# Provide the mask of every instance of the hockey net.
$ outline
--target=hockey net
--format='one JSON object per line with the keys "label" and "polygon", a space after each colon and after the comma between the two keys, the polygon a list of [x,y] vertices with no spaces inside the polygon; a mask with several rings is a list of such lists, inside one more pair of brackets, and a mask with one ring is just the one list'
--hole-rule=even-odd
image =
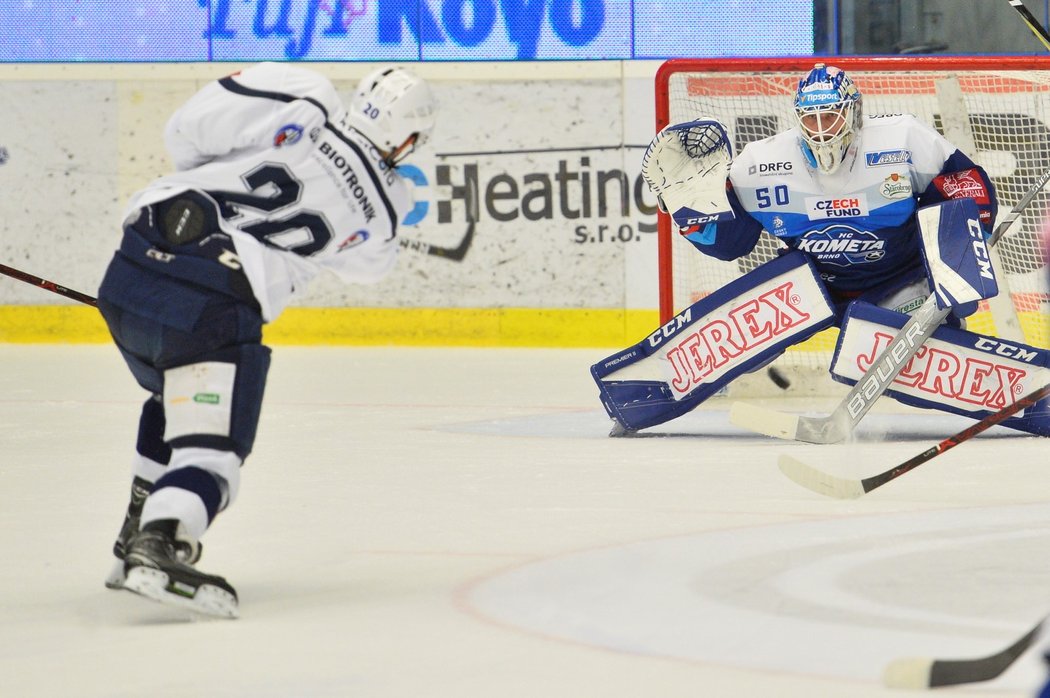
{"label": "hockey net", "polygon": [[[838,57],[826,61],[845,70],[860,88],[865,114],[909,113],[930,124],[986,169],[996,186],[1002,218],[1050,165],[1050,63],[1027,57],[953,57],[903,56],[876,58]],[[715,117],[728,126],[736,154],[745,145],[793,127],[792,105],[798,80],[820,59],[793,59],[675,59],[662,64],[656,79],[657,129],[703,116]],[[1050,348],[1050,283],[1042,241],[1050,210],[1050,192],[1042,192],[998,244],[1001,297],[969,318],[967,329]],[[765,231],[751,255],[728,263],[703,255],[672,230],[668,216],[659,216],[661,322],[666,322],[678,311],[774,257],[782,244]],[[832,328],[791,349],[773,365],[797,387],[820,393],[832,385],[825,378],[838,333]]]}

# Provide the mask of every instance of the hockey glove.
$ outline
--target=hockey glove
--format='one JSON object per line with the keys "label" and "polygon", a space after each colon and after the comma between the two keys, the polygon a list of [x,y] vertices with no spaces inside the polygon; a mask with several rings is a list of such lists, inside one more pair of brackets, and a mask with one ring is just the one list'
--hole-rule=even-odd
{"label": "hockey glove", "polygon": [[659,132],[648,147],[642,162],[642,174],[651,191],[657,195],[660,209],[669,213],[682,233],[695,231],[704,227],[708,224],[735,218],[726,195],[726,185],[732,153],[726,128],[716,119],[702,118],[690,122],[668,126]]}

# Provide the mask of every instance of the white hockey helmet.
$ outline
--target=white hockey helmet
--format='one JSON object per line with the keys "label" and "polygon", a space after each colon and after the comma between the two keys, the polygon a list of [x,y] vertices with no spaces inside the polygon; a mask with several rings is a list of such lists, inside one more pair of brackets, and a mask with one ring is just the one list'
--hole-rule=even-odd
{"label": "white hockey helmet", "polygon": [[387,163],[392,166],[427,141],[435,123],[435,103],[429,86],[420,78],[402,67],[384,67],[372,71],[359,82],[348,111],[350,126],[365,136],[382,152]]}
{"label": "white hockey helmet", "polygon": [[861,125],[861,94],[851,79],[840,69],[819,63],[799,83],[794,102],[794,111],[802,136],[801,146],[808,160],[826,174],[834,173],[841,164]]}

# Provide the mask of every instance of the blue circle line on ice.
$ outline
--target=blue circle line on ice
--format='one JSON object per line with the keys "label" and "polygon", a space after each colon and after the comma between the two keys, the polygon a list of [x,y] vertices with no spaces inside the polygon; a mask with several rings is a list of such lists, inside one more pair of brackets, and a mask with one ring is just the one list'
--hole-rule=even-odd
{"label": "blue circle line on ice", "polygon": [[476,617],[530,634],[630,654],[769,671],[875,681],[889,660],[912,655],[976,656],[1015,636],[1047,612],[1050,571],[1037,567],[1050,536],[1050,504],[867,515],[716,530],[567,553],[530,562],[469,582],[457,594],[462,608]]}

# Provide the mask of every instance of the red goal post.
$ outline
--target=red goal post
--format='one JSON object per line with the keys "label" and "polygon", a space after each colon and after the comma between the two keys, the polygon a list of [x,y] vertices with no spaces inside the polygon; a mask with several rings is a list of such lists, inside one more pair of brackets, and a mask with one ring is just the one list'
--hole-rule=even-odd
{"label": "red goal post", "polygon": [[[674,59],[663,63],[656,76],[656,129],[702,116],[716,117],[728,126],[735,154],[746,144],[793,127],[792,104],[798,80],[819,61],[838,66],[848,73],[862,93],[864,113],[910,113],[937,128],[986,170],[996,185],[1002,217],[1050,165],[1050,57],[990,56],[925,56]],[[1050,210],[1050,193],[1042,193],[998,245],[1002,305],[995,311],[985,303],[968,324],[973,331],[1001,336],[1020,330],[1025,342],[1050,348],[1047,310],[1050,293],[1042,238]],[[678,311],[774,256],[780,242],[764,233],[753,254],[729,264],[703,255],[672,231],[669,217],[661,213],[658,221],[660,304],[661,323],[665,323]],[[826,370],[838,331],[832,329],[789,351],[777,364]],[[1005,317],[1011,307],[1016,317]]]}

